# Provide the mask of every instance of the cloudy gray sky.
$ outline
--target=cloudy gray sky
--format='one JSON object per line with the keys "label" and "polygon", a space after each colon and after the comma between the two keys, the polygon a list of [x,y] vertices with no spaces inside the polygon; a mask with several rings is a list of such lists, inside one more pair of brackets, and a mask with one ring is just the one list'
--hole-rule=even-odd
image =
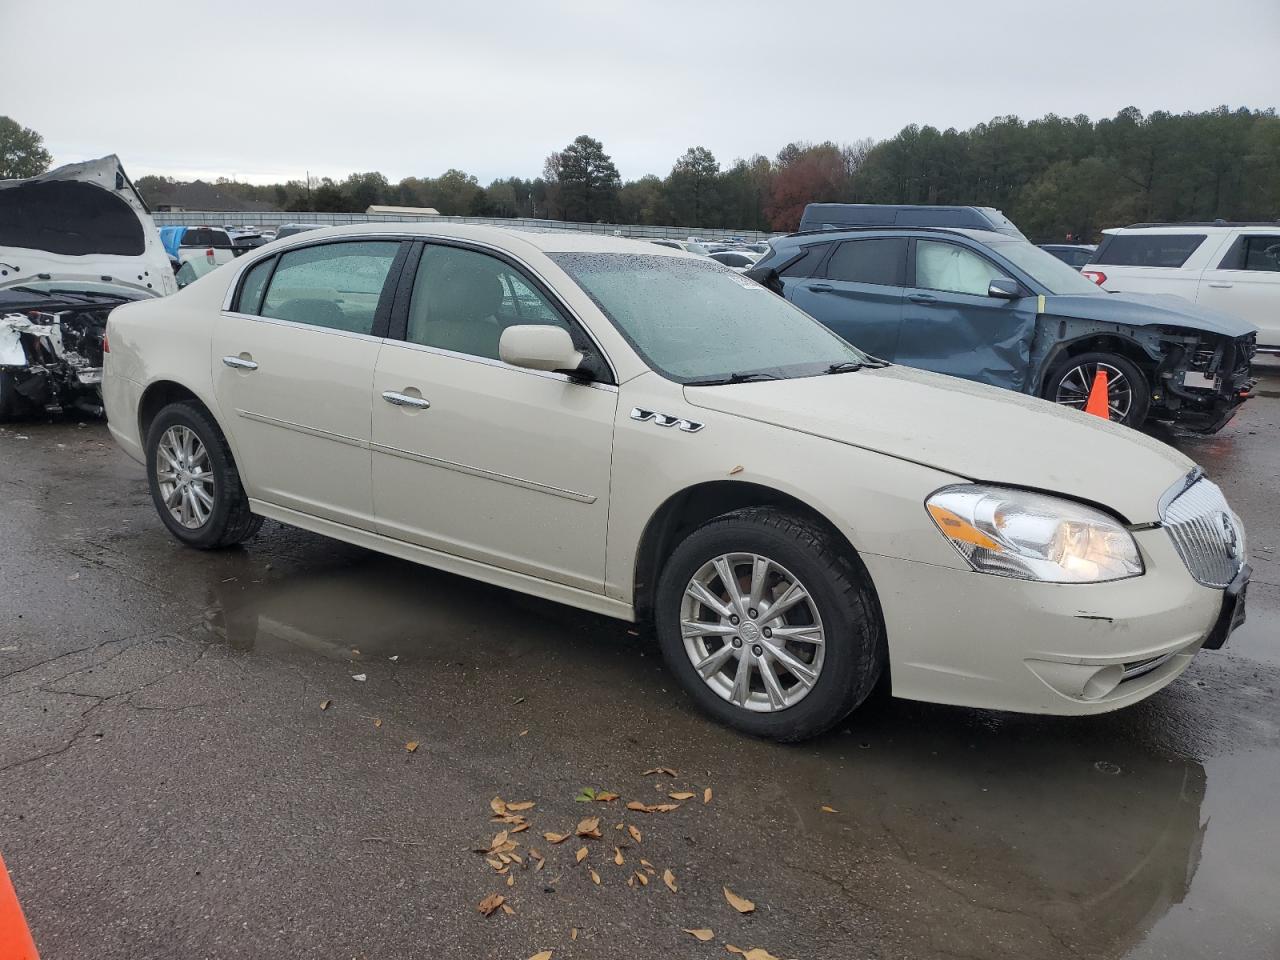
{"label": "cloudy gray sky", "polygon": [[6,39],[0,111],[41,132],[58,163],[118,152],[132,176],[160,172],[182,178],[228,176],[260,182],[379,169],[393,180],[459,167],[481,178],[539,174],[545,156],[584,131],[603,140],[625,178],[666,171],[686,146],[704,144],[723,162],[758,152],[773,155],[789,141],[888,137],[910,122],[962,128],[1001,114],[1108,115],[1131,103],[1143,110],[1200,110],[1224,103],[1259,108],[1280,105],[1280,0],[1113,0],[1107,4],[1032,0],[845,0],[739,0],[735,2],[467,0],[463,2],[167,0],[116,3],[0,0],[0,35]]}

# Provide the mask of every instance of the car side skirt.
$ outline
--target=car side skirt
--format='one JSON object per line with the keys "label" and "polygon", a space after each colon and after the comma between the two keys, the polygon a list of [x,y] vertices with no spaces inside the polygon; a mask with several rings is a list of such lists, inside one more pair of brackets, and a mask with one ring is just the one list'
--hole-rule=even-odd
{"label": "car side skirt", "polygon": [[254,514],[339,540],[446,572],[603,615],[631,622],[637,619],[632,605],[608,597],[416,545],[255,499],[250,499],[250,508]]}

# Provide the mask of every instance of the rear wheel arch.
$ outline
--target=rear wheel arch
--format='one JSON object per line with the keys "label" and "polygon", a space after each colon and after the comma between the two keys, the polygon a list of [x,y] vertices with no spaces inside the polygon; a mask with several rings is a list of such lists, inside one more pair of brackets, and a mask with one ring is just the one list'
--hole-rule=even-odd
{"label": "rear wheel arch", "polygon": [[844,533],[820,511],[794,496],[767,485],[746,481],[716,480],[695,484],[672,495],[658,507],[646,524],[638,546],[633,574],[633,603],[639,620],[649,619],[652,615],[658,580],[665,562],[679,544],[691,533],[709,520],[748,507],[773,508],[809,521],[833,536],[852,561],[861,568],[862,563],[856,548]]}
{"label": "rear wheel arch", "polygon": [[222,426],[214,412],[193,391],[177,382],[168,380],[158,380],[148,385],[141,395],[138,406],[138,418],[139,438],[145,441],[152,423],[161,410],[170,404],[178,402],[185,402],[195,405],[221,428]]}

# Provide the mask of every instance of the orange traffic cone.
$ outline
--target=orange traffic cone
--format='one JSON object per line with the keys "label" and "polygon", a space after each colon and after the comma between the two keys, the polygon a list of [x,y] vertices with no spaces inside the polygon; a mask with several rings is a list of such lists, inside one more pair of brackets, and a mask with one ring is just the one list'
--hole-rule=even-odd
{"label": "orange traffic cone", "polygon": [[1091,414],[1106,420],[1110,419],[1108,383],[1108,376],[1105,368],[1098,366],[1084,410],[1087,414]]}
{"label": "orange traffic cone", "polygon": [[39,960],[37,951],[26,923],[3,860],[0,857],[0,957],[4,960]]}

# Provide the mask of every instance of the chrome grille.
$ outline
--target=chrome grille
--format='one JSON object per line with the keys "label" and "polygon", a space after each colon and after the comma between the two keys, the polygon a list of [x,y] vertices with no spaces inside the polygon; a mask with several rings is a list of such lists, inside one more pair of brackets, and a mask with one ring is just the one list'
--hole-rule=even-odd
{"label": "chrome grille", "polygon": [[1239,571],[1245,560],[1245,543],[1243,525],[1228,505],[1220,489],[1212,482],[1202,477],[1190,485],[1162,510],[1162,521],[1192,576],[1203,585],[1220,588],[1226,587]]}

